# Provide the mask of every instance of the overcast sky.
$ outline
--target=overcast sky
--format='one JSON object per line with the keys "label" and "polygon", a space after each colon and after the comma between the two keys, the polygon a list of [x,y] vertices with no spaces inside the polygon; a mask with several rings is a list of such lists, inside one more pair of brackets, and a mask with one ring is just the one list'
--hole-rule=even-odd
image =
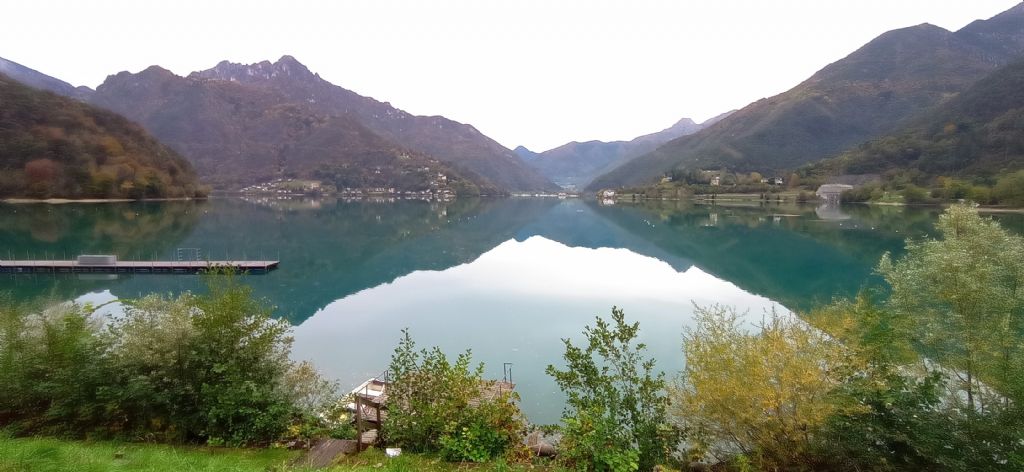
{"label": "overcast sky", "polygon": [[975,19],[988,18],[1015,5],[1019,0],[796,0],[614,1],[586,0],[343,1],[87,0],[0,0],[0,56],[77,85],[98,86],[106,76],[123,70],[135,72],[155,63],[181,75],[211,67],[221,60],[250,63],[290,54],[331,82],[419,115],[439,114],[472,125],[510,148],[522,144],[538,152],[571,141],[627,139],[665,128],[684,116],[699,121],[788,89],[887,30],[929,22],[955,31]]}

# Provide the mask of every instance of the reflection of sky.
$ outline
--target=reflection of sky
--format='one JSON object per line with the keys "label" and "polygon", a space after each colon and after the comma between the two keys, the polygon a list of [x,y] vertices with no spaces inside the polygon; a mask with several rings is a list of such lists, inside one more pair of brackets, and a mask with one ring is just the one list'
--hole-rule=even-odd
{"label": "reflection of sky", "polygon": [[775,305],[771,300],[748,293],[695,267],[680,273],[664,262],[623,249],[572,248],[539,236],[520,242],[509,240],[471,262],[442,271],[417,271],[389,283],[368,289],[329,304],[295,329],[295,358],[312,360],[323,371],[349,388],[386,369],[402,328],[408,327],[419,347],[439,346],[451,356],[470,347],[476,360],[487,363],[487,377],[501,378],[503,362],[513,362],[513,378],[523,399],[522,407],[533,422],[555,423],[562,407],[556,384],[543,372],[547,364],[561,361],[563,336],[580,340],[582,330],[597,314],[607,317],[613,304],[624,308],[628,321],[640,321],[641,336],[660,367],[672,376],[682,368],[681,333],[691,320],[694,304],[723,303],[758,316]]}

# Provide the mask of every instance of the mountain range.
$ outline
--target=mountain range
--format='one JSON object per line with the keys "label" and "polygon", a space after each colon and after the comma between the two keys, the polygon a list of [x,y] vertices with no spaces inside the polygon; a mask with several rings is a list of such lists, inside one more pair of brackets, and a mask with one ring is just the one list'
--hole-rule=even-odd
{"label": "mountain range", "polygon": [[[789,90],[699,124],[685,118],[665,130],[628,141],[573,142],[537,154],[521,146],[512,152],[469,125],[438,116],[417,116],[328,82],[291,56],[247,65],[223,61],[212,68],[181,76],[155,65],[136,73],[122,72],[110,76],[95,90],[72,85],[16,63],[0,58],[0,73],[13,80],[125,115],[190,162],[202,180],[226,191],[282,177],[318,179],[340,187],[397,187],[401,190],[429,189],[443,178],[461,193],[553,192],[561,187],[595,189],[649,184],[669,173],[688,170],[723,170],[770,175],[801,169],[802,174],[819,178],[834,173],[887,172],[907,166],[924,175],[971,175],[985,178],[1021,167],[1020,130],[1015,78],[1023,72],[1015,62],[1024,55],[1024,3],[991,18],[974,22],[955,32],[927,24],[894,30],[883,34]],[[0,162],[7,169],[19,168],[25,155]],[[33,117],[7,114],[7,119],[29,122]],[[174,160],[162,147],[156,154]],[[7,123],[9,130],[26,123]]]}
{"label": "mountain range", "polygon": [[977,81],[1024,54],[1024,4],[1020,4],[990,19],[976,21],[956,32],[927,24],[890,31],[883,34],[841,60],[827,66],[799,85],[781,94],[754,102],[716,124],[691,135],[678,138],[595,179],[587,188],[594,189],[646,184],[673,170],[717,169],[772,174],[836,155],[850,148],[900,129],[907,122],[954,97]]}
{"label": "mountain range", "polygon": [[[431,176],[442,172],[456,180],[475,180],[432,157],[403,147],[378,135],[351,114],[323,114],[305,102],[289,98],[275,88],[250,85],[240,81],[197,77],[181,77],[155,65],[137,73],[124,72],[108,77],[90,98],[91,102],[120,113],[139,122],[164,142],[190,158],[203,178],[219,189],[230,189],[280,178],[319,178],[339,187],[397,187],[403,190],[421,190],[429,188]],[[282,63],[275,72],[299,71],[291,64]],[[486,182],[476,178],[485,189],[496,190]]]}
{"label": "mountain range", "polygon": [[612,170],[629,161],[654,150],[659,146],[673,139],[694,133],[727,117],[732,112],[727,112],[698,124],[689,118],[683,118],[672,126],[661,131],[641,136],[629,141],[601,141],[573,142],[539,153],[533,152],[521,145],[514,150],[524,161],[543,175],[563,187],[577,189],[585,188],[593,179]]}
{"label": "mountain range", "polygon": [[244,65],[223,61],[212,68],[181,77],[155,65],[137,73],[123,72],[109,76],[95,91],[85,87],[77,87],[6,59],[0,65],[22,83],[104,107],[134,120],[193,163],[203,181],[228,190],[283,177],[315,178],[346,187],[393,187],[420,191],[441,173],[459,189],[473,193],[501,193],[517,191],[556,191],[558,187],[521,161],[516,154],[469,126],[440,116],[417,116],[327,82],[289,55],[275,61]]}
{"label": "mountain range", "polygon": [[[134,119],[195,162],[201,176],[223,188],[232,188],[278,176],[310,177],[323,165],[339,171],[337,175],[366,170],[404,176],[411,169],[431,169],[457,175],[485,191],[554,190],[556,186],[521,162],[516,155],[470,126],[440,117],[416,116],[327,82],[292,57],[285,56],[276,61],[245,65],[223,61],[213,68],[181,77],[155,66],[135,74],[124,72],[108,77],[89,100]],[[354,178],[352,186],[372,184],[369,180]]]}

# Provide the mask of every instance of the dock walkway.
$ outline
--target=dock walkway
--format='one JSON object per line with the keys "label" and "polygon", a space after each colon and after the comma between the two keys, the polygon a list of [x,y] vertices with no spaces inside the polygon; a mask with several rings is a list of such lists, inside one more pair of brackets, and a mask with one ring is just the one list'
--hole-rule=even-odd
{"label": "dock walkway", "polygon": [[269,261],[120,261],[104,264],[90,264],[75,260],[0,260],[0,273],[13,274],[63,273],[146,274],[193,274],[214,269],[231,269],[237,271],[253,273],[265,273],[278,268],[279,262],[275,260]]}

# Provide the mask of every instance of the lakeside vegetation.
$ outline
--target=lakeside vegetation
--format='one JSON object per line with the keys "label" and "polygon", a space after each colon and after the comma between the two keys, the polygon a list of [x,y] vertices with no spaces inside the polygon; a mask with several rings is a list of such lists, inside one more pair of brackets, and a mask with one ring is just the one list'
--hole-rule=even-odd
{"label": "lakeside vegetation", "polygon": [[272,310],[231,276],[211,277],[207,294],[155,295],[125,301],[123,314],[109,318],[96,315],[94,306],[65,303],[42,308],[22,306],[5,297],[0,303],[0,426],[10,434],[217,445],[260,446],[282,441],[302,441],[314,436],[351,436],[351,428],[330,407],[338,403],[335,385],[322,378],[309,364],[290,361],[290,326],[287,321],[271,317]]}
{"label": "lakeside vegetation", "polygon": [[1024,207],[1024,169],[987,182],[981,182],[943,177],[932,179],[924,186],[920,186],[907,176],[895,175],[884,181],[874,182],[843,192],[841,201],[848,202],[899,203],[912,204],[931,204],[967,200],[986,205],[997,205],[1018,208]]}
{"label": "lakeside vegetation", "polygon": [[[858,176],[863,182],[842,193],[840,201],[850,203],[910,204],[944,204],[970,201],[981,205],[1017,208],[1024,208],[1024,169],[997,178],[975,179],[954,178],[942,176],[934,177],[896,173],[879,176]],[[630,200],[725,200],[807,202],[819,200],[815,190],[830,179],[824,177],[804,175],[803,171],[791,174],[785,180],[785,186],[759,182],[759,173],[739,174],[722,171],[706,172],[675,172],[664,178],[659,183],[645,186],[616,189],[616,198]],[[719,175],[720,184],[712,186],[709,175]]]}
{"label": "lakeside vegetation", "polygon": [[[663,375],[637,339],[640,328],[617,309],[585,329],[583,345],[566,341],[564,366],[547,368],[569,399],[560,425],[559,458],[537,467],[577,470],[652,470],[657,464],[679,469],[708,466],[723,470],[1010,470],[1024,467],[1024,362],[1024,242],[966,205],[949,208],[937,224],[942,238],[909,242],[903,258],[884,257],[876,269],[886,284],[850,300],[838,300],[800,316],[766,313],[753,325],[750,316],[723,306],[697,307],[696,325],[684,336],[685,370]],[[334,407],[342,403],[335,385],[322,379],[311,366],[288,361],[288,324],[270,317],[272,310],[230,278],[214,278],[209,295],[151,296],[127,303],[125,314],[102,326],[89,308],[66,305],[40,310],[5,302],[0,342],[0,422],[10,435],[103,438],[176,444],[264,446],[323,437],[352,437],[344,417]],[[484,471],[533,466],[523,442],[527,428],[511,394],[476,404],[483,372],[466,351],[452,362],[437,348],[418,350],[407,332],[392,356],[392,407],[384,429],[387,442],[409,451],[400,462],[364,455],[343,459],[340,467],[385,467],[389,470],[452,469],[466,461],[482,463]],[[0,439],[0,448],[30,448],[46,439]],[[11,470],[51,470],[31,456]],[[77,448],[80,443],[61,442],[52,449]],[[94,443],[109,452],[112,443]]]}

